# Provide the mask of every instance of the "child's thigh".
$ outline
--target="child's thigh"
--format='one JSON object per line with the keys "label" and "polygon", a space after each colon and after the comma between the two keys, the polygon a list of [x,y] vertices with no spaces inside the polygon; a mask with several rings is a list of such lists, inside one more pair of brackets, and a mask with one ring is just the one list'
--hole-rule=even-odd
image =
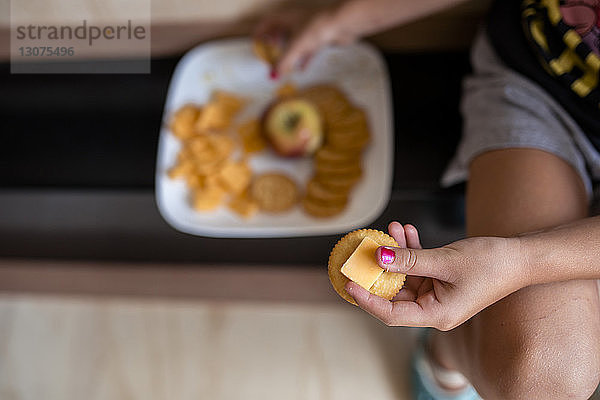
{"label": "child's thigh", "polygon": [[[556,372],[551,367],[545,372],[552,374],[593,360],[600,352],[600,306],[596,281],[570,281],[528,287],[520,290],[484,310],[473,318],[468,328],[478,350],[485,355],[485,365],[480,367],[479,371],[493,370],[509,360],[524,360],[521,365],[556,366]],[[467,191],[467,235],[495,235],[506,236],[554,226],[587,216],[587,198],[585,188],[579,173],[569,164],[555,155],[535,149],[507,149],[483,153],[472,161]]]}

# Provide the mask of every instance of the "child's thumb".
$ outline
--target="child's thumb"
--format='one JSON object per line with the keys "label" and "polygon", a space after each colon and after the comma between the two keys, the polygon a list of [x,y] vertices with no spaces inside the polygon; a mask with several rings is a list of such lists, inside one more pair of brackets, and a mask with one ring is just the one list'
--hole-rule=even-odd
{"label": "child's thumb", "polygon": [[376,252],[377,261],[382,268],[388,271],[403,273],[409,275],[434,278],[442,280],[446,280],[447,265],[445,254],[441,249],[416,249],[381,246]]}

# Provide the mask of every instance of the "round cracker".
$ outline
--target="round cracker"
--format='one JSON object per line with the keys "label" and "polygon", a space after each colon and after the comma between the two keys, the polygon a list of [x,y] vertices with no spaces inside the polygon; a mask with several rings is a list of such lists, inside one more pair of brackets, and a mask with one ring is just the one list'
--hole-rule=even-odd
{"label": "round cracker", "polygon": [[346,193],[350,191],[357,182],[357,179],[343,179],[345,180],[332,179],[325,177],[320,176],[316,176],[313,178],[328,189],[328,190],[335,191],[345,192]]}
{"label": "round cracker", "polygon": [[[381,246],[389,246],[398,247],[397,243],[392,237],[381,231],[370,229],[361,229],[351,232],[340,239],[331,251],[328,262],[328,275],[334,289],[343,299],[357,306],[357,304],[352,297],[345,291],[345,286],[349,279],[342,274],[340,270],[343,265],[365,237],[368,237],[376,242]],[[405,278],[404,274],[388,272],[383,272],[376,282],[369,290],[372,293],[390,300],[399,292],[403,285]]]}
{"label": "round cracker", "polygon": [[300,95],[316,105],[323,117],[326,126],[331,122],[339,120],[345,114],[349,112],[353,107],[349,102],[346,96],[342,91],[335,87],[327,85],[317,85],[305,89],[301,91]]}
{"label": "round cracker", "polygon": [[377,279],[373,285],[369,290],[372,293],[387,300],[392,300],[394,296],[396,296],[403,286],[406,278],[405,274],[384,271],[381,276]]}
{"label": "round cracker", "polygon": [[349,104],[347,97],[340,89],[335,86],[326,84],[319,84],[305,88],[301,91],[301,95],[308,98],[314,102],[321,105],[325,104],[334,103],[338,104],[340,103],[345,104]]}
{"label": "round cracker", "polygon": [[316,160],[315,165],[315,170],[317,173],[330,174],[356,174],[361,175],[362,171],[360,159],[355,159],[345,163],[339,162],[331,162]]}
{"label": "round cracker", "polygon": [[324,185],[315,179],[312,179],[308,182],[306,190],[307,196],[321,201],[328,204],[343,204],[347,203],[349,190],[335,190],[331,188]]}
{"label": "round cracker", "polygon": [[326,139],[326,143],[339,151],[354,152],[361,151],[366,146],[370,140],[370,135],[367,130],[359,129],[354,130],[334,130],[327,132]]}
{"label": "round cracker", "polygon": [[298,200],[298,189],[296,183],[287,176],[280,173],[266,173],[257,177],[252,184],[251,189],[252,198],[257,202],[262,210],[269,212],[277,213],[285,211],[293,207]]}
{"label": "round cracker", "polygon": [[334,100],[332,101],[324,102],[318,106],[324,115],[327,124],[332,125],[344,120],[344,116],[352,112],[352,106],[345,100]]}
{"label": "round cracker", "polygon": [[320,148],[315,154],[314,159],[317,163],[319,162],[336,163],[347,163],[356,160],[360,157],[360,152],[346,151],[341,150],[336,148],[329,145],[325,145]]}
{"label": "round cracker", "polygon": [[302,204],[305,212],[310,215],[317,218],[329,218],[334,216],[342,212],[345,208],[347,203],[346,201],[338,203],[330,203],[308,196],[303,199]]}
{"label": "round cracker", "polygon": [[367,118],[365,113],[362,109],[355,107],[351,106],[345,109],[343,114],[336,116],[336,118],[330,121],[330,128],[345,127],[360,127],[368,129],[368,125]]}
{"label": "round cracker", "polygon": [[370,134],[368,128],[363,126],[336,126],[330,128],[327,132],[327,138],[341,138],[346,141],[350,140],[354,140],[366,138],[370,138]]}
{"label": "round cracker", "polygon": [[361,179],[362,173],[361,171],[351,171],[347,173],[327,173],[316,171],[315,179],[324,185],[333,190],[347,190],[357,183]]}

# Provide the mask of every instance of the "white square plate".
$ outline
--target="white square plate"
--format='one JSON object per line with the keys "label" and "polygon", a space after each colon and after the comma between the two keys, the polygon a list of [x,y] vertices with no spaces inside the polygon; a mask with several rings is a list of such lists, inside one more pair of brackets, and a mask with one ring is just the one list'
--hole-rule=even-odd
{"label": "white square plate", "polygon": [[[300,206],[287,213],[276,215],[260,213],[247,221],[223,207],[213,212],[203,213],[197,212],[191,207],[188,190],[183,181],[169,179],[166,172],[174,165],[180,146],[179,140],[171,134],[167,122],[175,110],[187,103],[205,104],[214,90],[221,89],[233,92],[251,100],[238,120],[242,121],[258,116],[272,99],[274,91],[283,82],[269,80],[267,66],[253,55],[250,38],[217,41],[199,46],[187,53],[178,64],[170,85],[163,115],[164,123],[160,133],[156,173],[156,199],[159,210],[164,219],[177,230],[196,235],[215,237],[287,237],[335,234],[366,226],[375,220],[387,205],[390,196],[393,164],[393,146],[392,119],[388,77],[384,62],[378,52],[372,47],[364,43],[322,50],[311,62],[306,70],[294,74],[289,79],[299,87],[320,83],[332,84],[343,89],[353,102],[366,110],[373,139],[363,154],[363,177],[353,190],[347,207],[340,215],[326,219],[314,218],[304,213]],[[293,177],[302,185],[311,177],[312,160],[282,159],[268,150],[251,157],[251,166],[255,172],[281,170]]]}

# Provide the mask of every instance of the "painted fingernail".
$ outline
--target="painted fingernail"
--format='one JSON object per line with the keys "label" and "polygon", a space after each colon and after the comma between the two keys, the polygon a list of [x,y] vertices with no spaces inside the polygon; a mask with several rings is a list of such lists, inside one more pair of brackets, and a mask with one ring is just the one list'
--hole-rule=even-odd
{"label": "painted fingernail", "polygon": [[270,79],[275,80],[277,80],[279,76],[279,75],[276,69],[271,69],[270,74]]}
{"label": "painted fingernail", "polygon": [[385,264],[390,264],[394,262],[395,258],[395,252],[389,248],[383,247],[380,250],[380,258],[382,263]]}

